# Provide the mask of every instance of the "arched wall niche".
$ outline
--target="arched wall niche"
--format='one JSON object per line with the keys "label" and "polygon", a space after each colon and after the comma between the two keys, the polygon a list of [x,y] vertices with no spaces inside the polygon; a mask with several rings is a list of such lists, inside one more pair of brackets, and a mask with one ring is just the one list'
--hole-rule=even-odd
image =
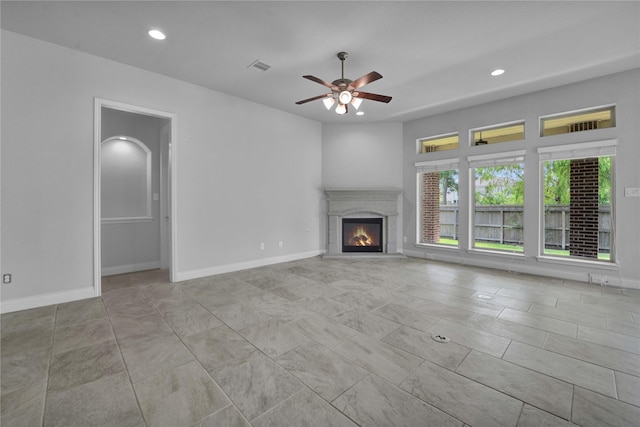
{"label": "arched wall niche", "polygon": [[152,221],[152,154],[150,150],[141,140],[125,135],[117,135],[104,140],[101,144],[101,223],[119,223]]}

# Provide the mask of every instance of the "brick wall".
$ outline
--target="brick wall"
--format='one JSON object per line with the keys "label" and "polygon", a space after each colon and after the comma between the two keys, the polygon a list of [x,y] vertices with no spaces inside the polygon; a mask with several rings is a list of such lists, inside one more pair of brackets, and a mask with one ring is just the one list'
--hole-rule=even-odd
{"label": "brick wall", "polygon": [[598,177],[598,158],[587,158],[570,160],[570,230],[569,234],[570,250],[570,255],[598,259],[598,237],[599,217],[598,192],[599,188]]}
{"label": "brick wall", "polygon": [[421,242],[428,243],[438,243],[440,240],[440,199],[439,176],[438,172],[421,173],[421,196],[422,201],[421,212]]}

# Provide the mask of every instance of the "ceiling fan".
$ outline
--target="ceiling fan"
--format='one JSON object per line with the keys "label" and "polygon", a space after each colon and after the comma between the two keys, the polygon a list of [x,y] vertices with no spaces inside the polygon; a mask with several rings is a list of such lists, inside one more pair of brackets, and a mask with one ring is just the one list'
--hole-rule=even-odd
{"label": "ceiling fan", "polygon": [[322,98],[325,106],[329,110],[337,101],[337,105],[335,110],[337,114],[343,114],[347,113],[349,103],[358,109],[363,99],[387,103],[391,101],[392,97],[365,92],[359,91],[358,89],[370,83],[382,78],[382,75],[373,71],[353,81],[349,79],[344,79],[344,62],[348,56],[348,52],[339,52],[337,55],[341,62],[342,72],[342,77],[330,83],[311,75],[305,75],[302,77],[330,88],[331,92],[296,102],[299,105]]}

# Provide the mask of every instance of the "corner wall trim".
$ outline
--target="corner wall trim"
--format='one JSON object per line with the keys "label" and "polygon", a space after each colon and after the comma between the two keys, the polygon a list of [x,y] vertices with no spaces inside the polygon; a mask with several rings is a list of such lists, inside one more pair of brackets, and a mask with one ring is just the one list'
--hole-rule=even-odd
{"label": "corner wall trim", "polygon": [[327,251],[321,250],[313,251],[299,253],[276,257],[267,258],[220,266],[202,269],[186,271],[177,273],[177,282],[195,279],[203,277],[238,271],[265,266],[315,257],[323,254]]}
{"label": "corner wall trim", "polygon": [[55,304],[59,304],[73,301],[95,297],[95,290],[93,286],[89,286],[87,287],[65,291],[38,295],[29,297],[11,299],[2,301],[0,308],[0,313],[7,313],[41,307]]}

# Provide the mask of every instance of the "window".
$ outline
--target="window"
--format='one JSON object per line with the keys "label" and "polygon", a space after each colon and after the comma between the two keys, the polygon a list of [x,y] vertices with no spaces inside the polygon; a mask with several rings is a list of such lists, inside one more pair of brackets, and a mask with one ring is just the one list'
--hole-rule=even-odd
{"label": "window", "polygon": [[458,246],[459,230],[458,189],[458,176],[457,159],[416,163],[418,179],[419,202],[418,209],[418,243],[429,244],[436,244],[452,246]]}
{"label": "window", "polygon": [[525,139],[524,138],[524,122],[518,122],[479,129],[471,130],[471,144],[477,146]]}
{"label": "window", "polygon": [[615,127],[615,106],[602,107],[565,113],[540,118],[540,136],[546,136],[599,129],[606,128]]}
{"label": "window", "polygon": [[418,149],[419,153],[426,153],[456,149],[458,148],[459,140],[459,136],[456,132],[452,134],[442,135],[418,140]]}
{"label": "window", "polygon": [[524,214],[524,151],[516,151],[502,153],[495,155],[473,156],[469,157],[469,164],[472,169],[474,210],[473,217],[473,247],[477,249],[518,252],[523,252]]}
{"label": "window", "polygon": [[544,200],[543,209],[544,224],[542,254],[546,256],[567,257],[613,263],[614,243],[612,178],[614,169],[615,141],[602,141],[543,148],[539,149],[542,171],[541,175]]}

